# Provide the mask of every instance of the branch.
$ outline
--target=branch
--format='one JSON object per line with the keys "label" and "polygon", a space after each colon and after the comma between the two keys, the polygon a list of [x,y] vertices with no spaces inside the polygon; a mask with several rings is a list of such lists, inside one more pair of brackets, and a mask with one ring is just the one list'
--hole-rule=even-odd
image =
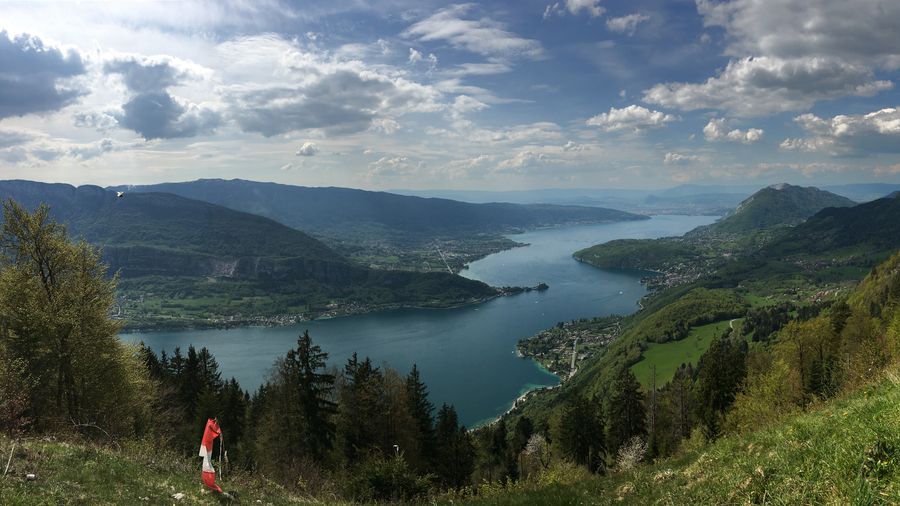
{"label": "branch", "polygon": [[121,447],[117,441],[105,430],[101,427],[95,424],[91,423],[78,423],[72,418],[70,418],[74,428],[91,428],[96,429],[104,433],[111,442],[121,451]]}

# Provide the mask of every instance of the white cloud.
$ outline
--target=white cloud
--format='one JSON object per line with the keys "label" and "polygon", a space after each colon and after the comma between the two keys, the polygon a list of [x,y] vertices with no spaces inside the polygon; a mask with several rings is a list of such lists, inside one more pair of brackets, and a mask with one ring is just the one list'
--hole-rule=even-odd
{"label": "white cloud", "polygon": [[547,154],[526,149],[516,153],[510,158],[500,161],[497,165],[498,171],[505,172],[522,172],[526,169],[541,165],[548,162],[549,158]]}
{"label": "white cloud", "polygon": [[900,108],[886,108],[871,113],[859,115],[838,115],[826,120],[812,114],[804,114],[796,117],[795,122],[811,135],[806,138],[787,138],[779,145],[783,150],[822,151],[835,155],[875,153],[900,153]]}
{"label": "white cloud", "polygon": [[373,162],[368,165],[368,177],[372,178],[377,177],[387,177],[410,176],[420,171],[424,166],[423,162],[414,163],[406,156],[384,156]]}
{"label": "white cloud", "polygon": [[634,34],[639,24],[650,19],[649,16],[639,13],[636,13],[625,16],[606,19],[606,25],[609,30],[614,32],[627,34],[629,36]]}
{"label": "white cloud", "polygon": [[585,150],[585,145],[576,143],[573,141],[569,140],[562,147],[563,151],[572,152],[579,152]]}
{"label": "white cloud", "polygon": [[682,110],[713,109],[728,111],[739,116],[760,116],[778,112],[802,110],[809,108],[817,101],[837,98],[849,95],[870,96],[894,86],[890,81],[876,79],[870,68],[826,58],[784,60],[770,57],[749,57],[730,61],[723,72],[703,83],[669,83],[656,85],[645,91],[644,100],[649,103]]}
{"label": "white cloud", "polygon": [[481,111],[488,108],[489,106],[483,102],[467,95],[457,95],[450,107],[452,117],[459,117],[465,114],[473,112]]}
{"label": "white cloud", "polygon": [[467,63],[461,64],[449,69],[443,70],[440,74],[450,77],[463,77],[472,75],[476,76],[491,75],[506,73],[512,71],[512,67],[506,63],[496,62],[488,63]]}
{"label": "white cloud", "polygon": [[778,112],[807,110],[816,102],[850,96],[870,96],[893,87],[892,81],[877,78],[876,71],[882,69],[894,70],[900,67],[900,41],[896,28],[900,13],[900,2],[824,0],[789,2],[778,0],[695,0],[705,26],[724,28],[725,55],[732,57],[725,69],[702,83],[674,83],[658,84],[645,92],[644,101],[683,110],[714,109],[741,116],[760,116]]}
{"label": "white cloud", "polygon": [[590,126],[598,126],[609,132],[625,130],[631,130],[635,132],[643,130],[664,127],[666,123],[678,120],[676,116],[652,110],[636,105],[630,105],[624,108],[619,109],[612,107],[608,112],[599,114],[587,120],[586,124]]}
{"label": "white cloud", "polygon": [[664,157],[664,165],[689,165],[703,160],[702,156],[692,155],[674,152],[667,152]]}
{"label": "white cloud", "polygon": [[401,126],[399,122],[390,118],[377,118],[372,120],[370,130],[387,135],[393,135],[400,130]]}
{"label": "white cloud", "polygon": [[314,143],[310,142],[304,142],[301,146],[296,152],[295,155],[298,156],[310,157],[316,155],[319,151],[318,147]]}
{"label": "white cloud", "polygon": [[417,50],[413,48],[409,48],[408,63],[413,64],[420,62],[423,58],[422,53]]}
{"label": "white cloud", "polygon": [[583,11],[593,18],[601,16],[606,10],[605,8],[600,6],[600,0],[565,0],[562,2],[555,2],[546,6],[543,16],[544,20],[554,16],[562,16],[568,13],[573,15],[577,15]]}
{"label": "white cloud", "polygon": [[485,56],[512,59],[540,59],[544,53],[542,45],[538,41],[521,37],[507,30],[504,24],[485,17],[477,19],[464,19],[473,8],[473,4],[463,4],[444,8],[427,18],[414,23],[403,32],[402,36],[423,41],[434,41],[443,40],[448,42],[454,47]]}
{"label": "white cloud", "polygon": [[713,117],[702,130],[707,141],[724,141],[739,142],[745,144],[751,144],[761,140],[765,130],[757,128],[750,128],[746,130],[734,129],[729,129],[727,122],[724,118],[717,119]]}

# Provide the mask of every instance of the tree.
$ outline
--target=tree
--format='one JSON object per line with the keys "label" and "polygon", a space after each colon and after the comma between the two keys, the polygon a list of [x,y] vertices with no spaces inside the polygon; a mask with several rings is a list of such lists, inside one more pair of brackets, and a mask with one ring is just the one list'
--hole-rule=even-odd
{"label": "tree", "polygon": [[746,375],[747,342],[743,340],[737,340],[722,336],[714,340],[698,362],[696,382],[697,400],[696,407],[699,421],[703,424],[703,428],[707,438],[713,438],[719,435],[725,412],[732,404]]}
{"label": "tree", "polygon": [[562,408],[554,436],[554,445],[558,447],[562,455],[578,464],[587,466],[593,473],[601,470],[606,452],[606,441],[604,435],[604,426],[600,406],[595,402],[576,394],[569,397]]}
{"label": "tree", "polygon": [[418,367],[414,364],[406,379],[406,397],[408,404],[408,408],[414,420],[414,427],[417,455],[413,456],[407,453],[407,459],[413,468],[421,472],[434,467],[435,453],[435,436],[433,424],[433,417],[434,405],[429,401],[427,387],[421,379]]}
{"label": "tree", "polygon": [[646,436],[646,417],[640,385],[634,375],[628,367],[622,367],[611,388],[611,396],[608,403],[608,443],[611,451],[616,451],[635,436]]}
{"label": "tree", "polygon": [[443,404],[438,413],[435,425],[437,457],[436,473],[440,482],[445,486],[459,488],[467,484],[474,466],[474,449],[471,437],[463,425],[459,427],[457,413],[453,407]]}
{"label": "tree", "polygon": [[53,221],[48,207],[42,205],[32,213],[9,199],[3,205],[4,219],[0,241],[0,339],[11,357],[24,365],[23,375],[34,381],[28,400],[30,413],[38,430],[61,424],[87,428],[101,427],[109,434],[131,433],[137,428],[148,426],[149,378],[136,350],[123,345],[118,338],[119,324],[107,317],[115,299],[116,276],[109,277],[98,251],[83,242],[70,242],[63,226]]}
{"label": "tree", "polygon": [[392,443],[387,441],[384,415],[387,411],[384,383],[384,378],[379,368],[374,366],[369,358],[359,361],[355,352],[344,367],[344,381],[341,387],[337,428],[337,436],[340,441],[340,451],[345,463],[351,466],[361,462],[363,456],[373,450],[380,451],[386,456],[393,452]]}

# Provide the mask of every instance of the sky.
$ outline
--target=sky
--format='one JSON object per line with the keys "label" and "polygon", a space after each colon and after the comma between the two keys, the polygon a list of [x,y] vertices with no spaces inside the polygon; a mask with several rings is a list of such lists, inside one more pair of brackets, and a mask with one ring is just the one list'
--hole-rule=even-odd
{"label": "sky", "polygon": [[249,0],[140,2],[4,2],[0,19],[0,178],[101,185],[140,184],[208,178],[240,178],[302,185],[366,188],[509,190],[545,188],[662,188],[683,184],[900,182],[900,3],[896,0],[518,0],[453,3],[424,0]]}

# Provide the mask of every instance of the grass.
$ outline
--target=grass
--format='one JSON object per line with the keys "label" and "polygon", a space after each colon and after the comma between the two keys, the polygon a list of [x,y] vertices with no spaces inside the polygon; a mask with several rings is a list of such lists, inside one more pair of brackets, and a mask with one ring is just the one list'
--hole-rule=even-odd
{"label": "grass", "polygon": [[[135,443],[118,450],[91,445],[41,440],[27,440],[17,445],[8,476],[0,479],[0,504],[6,506],[45,505],[182,504],[186,505],[227,503],[203,487],[200,480],[200,460],[184,458],[167,453],[162,453]],[[279,486],[256,477],[235,475],[219,481],[225,491],[237,491],[241,503],[279,504],[295,504],[307,502],[289,494]],[[11,441],[0,437],[1,472],[11,451]],[[36,475],[35,480],[29,481],[24,478],[29,472]],[[173,498],[175,493],[185,494],[180,501]]]}
{"label": "grass", "polygon": [[896,367],[885,379],[846,398],[828,403],[790,420],[743,435],[728,436],[708,445],[687,451],[681,456],[606,477],[586,477],[575,483],[548,484],[520,483],[470,502],[475,505],[498,505],[705,504],[900,504],[900,381]]}
{"label": "grass", "polygon": [[[653,365],[656,369],[656,386],[660,387],[669,381],[682,364],[696,364],[700,357],[709,347],[714,337],[721,335],[729,326],[730,319],[692,328],[686,338],[665,343],[649,343],[647,348],[642,355],[642,360],[633,365],[631,369],[635,376],[644,388],[649,389],[652,385]],[[740,323],[736,320],[736,325]]]}

